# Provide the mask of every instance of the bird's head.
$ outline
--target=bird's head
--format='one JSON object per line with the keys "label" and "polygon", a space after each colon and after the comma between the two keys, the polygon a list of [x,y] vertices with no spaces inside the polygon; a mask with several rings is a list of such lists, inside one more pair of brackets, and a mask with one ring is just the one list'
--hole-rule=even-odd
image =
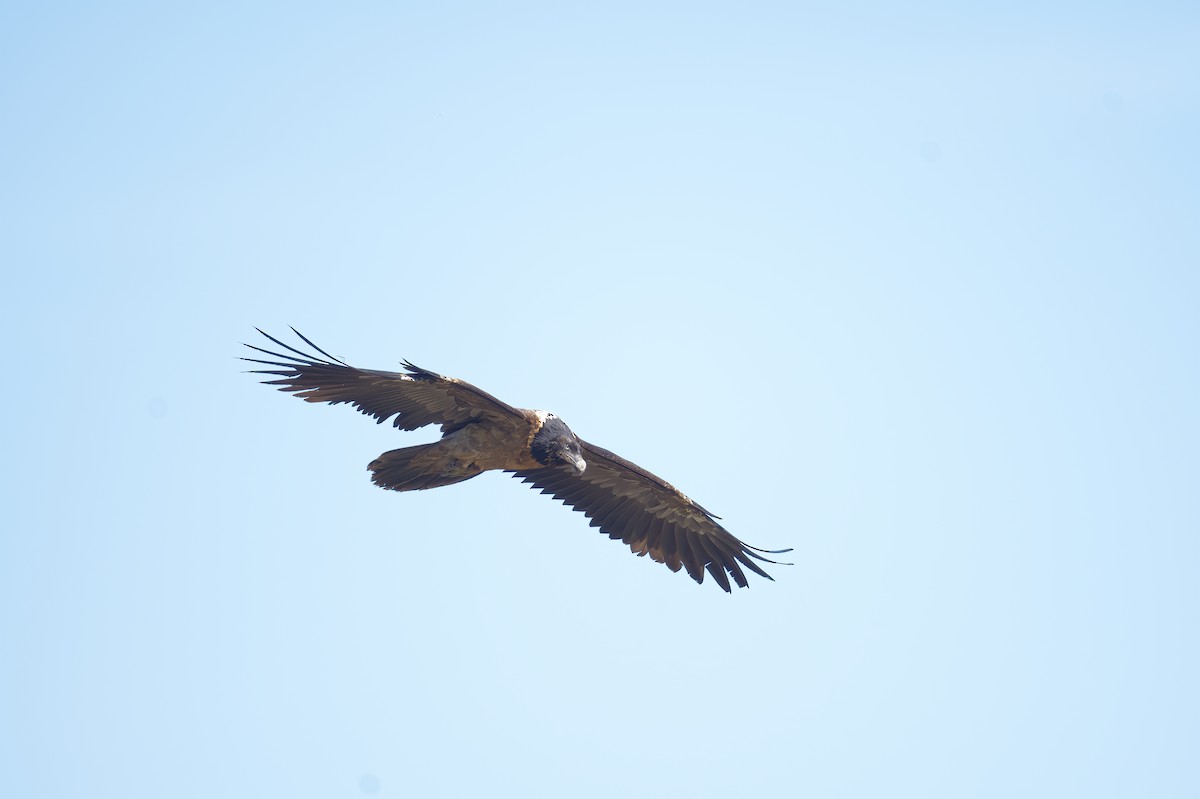
{"label": "bird's head", "polygon": [[561,419],[553,414],[546,414],[544,421],[531,442],[531,453],[535,460],[546,466],[567,466],[577,475],[583,473],[587,465],[582,456],[582,445],[580,440]]}

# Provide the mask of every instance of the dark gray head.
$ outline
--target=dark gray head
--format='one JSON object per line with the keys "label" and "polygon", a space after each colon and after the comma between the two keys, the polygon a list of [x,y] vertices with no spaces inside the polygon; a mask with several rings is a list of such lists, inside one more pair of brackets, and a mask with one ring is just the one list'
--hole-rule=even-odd
{"label": "dark gray head", "polygon": [[554,415],[547,413],[541,427],[535,435],[530,446],[532,456],[540,463],[547,466],[565,466],[571,469],[577,474],[582,474],[587,465],[582,456],[582,446],[580,441],[561,419]]}

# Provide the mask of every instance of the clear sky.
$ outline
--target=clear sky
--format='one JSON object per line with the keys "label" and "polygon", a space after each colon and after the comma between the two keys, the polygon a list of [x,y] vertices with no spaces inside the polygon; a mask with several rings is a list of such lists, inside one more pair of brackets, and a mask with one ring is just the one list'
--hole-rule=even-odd
{"label": "clear sky", "polygon": [[[1200,376],[1200,14],[1195,3],[353,4],[6,3],[0,10],[0,242],[5,424],[0,541],[0,795],[7,797],[819,797],[1197,797]],[[752,545],[794,548],[794,565],[731,596],[631,554],[558,504],[497,473],[438,491],[398,494],[373,488],[364,466],[383,450],[430,440],[434,432],[398,433],[341,407],[311,406],[257,384],[236,358],[258,326],[281,335],[290,324],[353,365],[391,369],[402,359],[471,381],[517,406],[553,409],[580,434],[670,479]]]}

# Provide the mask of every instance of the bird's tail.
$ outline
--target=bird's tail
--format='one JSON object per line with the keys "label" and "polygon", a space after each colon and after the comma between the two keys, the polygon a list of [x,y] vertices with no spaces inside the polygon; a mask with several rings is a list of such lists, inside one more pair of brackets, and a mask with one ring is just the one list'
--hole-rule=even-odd
{"label": "bird's tail", "polygon": [[434,443],[398,449],[387,452],[369,464],[373,482],[383,488],[400,491],[421,490],[448,485],[464,481],[481,473],[480,469],[472,465],[464,465],[454,460],[448,460],[438,449],[439,441]]}

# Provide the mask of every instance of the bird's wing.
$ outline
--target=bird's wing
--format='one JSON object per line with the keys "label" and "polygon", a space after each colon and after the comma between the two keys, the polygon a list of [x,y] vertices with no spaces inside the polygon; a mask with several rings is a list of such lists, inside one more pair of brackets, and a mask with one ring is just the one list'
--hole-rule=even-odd
{"label": "bird's wing", "polygon": [[586,470],[578,476],[563,466],[513,472],[515,476],[588,516],[591,524],[613,539],[621,539],[639,556],[647,555],[675,571],[685,568],[690,576],[699,583],[703,583],[705,571],[728,593],[731,589],[729,577],[740,587],[748,586],[743,566],[763,577],[772,579],[754,560],[777,563],[756,553],[777,554],[791,550],[767,551],[746,545],[722,527],[715,516],[660,478],[607,450],[582,441]]}
{"label": "bird's wing", "polygon": [[280,379],[264,380],[266,384],[279,386],[279,390],[293,393],[309,402],[349,403],[381,423],[394,416],[393,426],[408,431],[432,424],[440,424],[444,433],[479,419],[486,418],[496,421],[514,420],[521,417],[520,411],[466,382],[434,373],[404,361],[405,373],[360,369],[350,366],[325,352],[293,328],[293,332],[323,357],[303,352],[259,330],[268,339],[292,354],[283,354],[251,345],[244,345],[279,360],[243,359],[256,363],[283,368],[253,370],[257,374],[276,375]]}

